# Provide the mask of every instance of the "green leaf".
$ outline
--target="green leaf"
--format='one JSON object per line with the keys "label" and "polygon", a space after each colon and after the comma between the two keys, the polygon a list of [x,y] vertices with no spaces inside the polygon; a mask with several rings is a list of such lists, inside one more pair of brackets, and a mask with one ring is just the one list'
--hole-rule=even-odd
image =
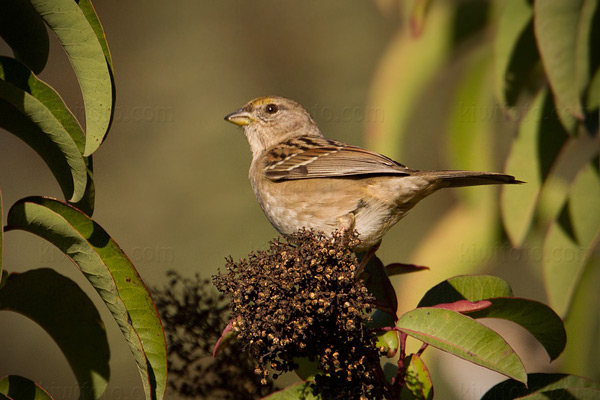
{"label": "green leaf", "polygon": [[598,68],[594,74],[589,87],[587,101],[587,105],[591,110],[600,108],[600,68]]}
{"label": "green leaf", "polygon": [[485,300],[492,302],[490,306],[482,310],[468,313],[470,318],[496,318],[508,320],[518,324],[530,332],[545,348],[552,361],[564,350],[566,343],[566,332],[561,318],[550,308],[542,303],[526,299],[513,297],[512,291],[506,282],[500,278],[487,275],[476,275],[474,276],[459,276],[440,283],[428,291],[420,302],[418,307],[430,307],[440,304],[452,303],[463,300],[474,302]]}
{"label": "green leaf", "polygon": [[90,0],[80,0],[77,2],[79,7],[82,11],[86,19],[92,28],[96,37],[100,44],[104,55],[109,67],[112,72],[113,66],[111,54],[109,49],[104,30],[102,26],[95,10]]}
{"label": "green leaf", "polygon": [[514,106],[521,90],[527,83],[530,72],[539,59],[539,54],[536,47],[532,21],[533,11],[530,2],[526,0],[514,0],[505,2],[499,18],[497,31],[493,43],[494,54],[493,58],[494,66],[494,87],[496,97],[503,108]]}
{"label": "green leaf", "polygon": [[111,237],[97,224],[77,209],[53,199],[38,197],[30,197],[19,201],[13,205],[8,214],[7,223],[9,229],[22,229],[44,238],[56,246],[75,262],[99,294],[111,312],[127,341],[136,361],[146,393],[146,398],[162,400],[166,386],[166,352],[164,334],[158,314],[147,289],[131,262]]}
{"label": "green leaf", "polygon": [[[600,383],[595,382],[588,379],[576,376],[563,374],[552,374],[534,373],[527,376],[527,387],[522,383],[510,379],[500,383],[493,387],[483,396],[481,400],[508,400],[524,398],[531,399],[535,399],[527,395],[537,394],[544,395],[538,399],[567,399],[571,400],[583,398],[599,398],[597,397],[577,397],[578,390],[582,390],[590,389],[596,391],[600,391]],[[555,395],[561,394],[555,391],[563,389],[569,391],[569,396],[555,397]]]}
{"label": "green leaf", "polygon": [[547,352],[551,360],[555,359],[561,354],[565,347],[567,339],[565,329],[561,318],[549,307],[542,303],[532,300],[522,298],[506,297],[501,298],[493,298],[487,299],[492,303],[491,307],[468,314],[473,318],[496,318],[508,320],[518,324],[530,332],[543,346]]}
{"label": "green leaf", "polygon": [[[384,348],[386,352],[386,356],[391,358],[396,354],[399,347],[398,331],[378,331],[376,345],[377,348]],[[368,324],[368,329],[378,330],[378,329],[395,326],[395,322],[393,318],[390,314],[380,310],[375,310],[371,316],[371,320]]]}
{"label": "green leaf", "polygon": [[[59,95],[49,86],[40,80],[26,67],[14,59],[0,56],[0,98],[8,103],[33,122],[38,129],[34,129],[21,121],[7,109],[2,110],[0,118],[0,125],[6,128],[30,145],[46,162],[59,182],[65,196],[74,202],[81,200],[85,191],[87,180],[87,169],[85,161],[82,155],[85,139],[82,129]],[[56,160],[53,152],[45,148],[50,140],[53,146],[58,148],[64,160]],[[68,165],[68,170],[71,176],[70,181],[65,181],[66,171],[57,170],[63,167],[65,160]],[[40,135],[46,135],[48,139],[36,137]]]}
{"label": "green leaf", "polygon": [[[449,137],[447,149],[449,157],[452,161],[453,168],[464,170],[487,171],[495,168],[491,161],[494,158],[492,152],[493,147],[492,142],[494,112],[495,106],[493,97],[490,93],[492,89],[490,84],[491,62],[490,48],[484,47],[478,47],[465,59],[467,65],[460,79],[447,121],[448,127],[447,131],[452,133]],[[457,190],[457,195],[467,201],[469,206],[496,208],[496,196],[494,190]],[[519,187],[512,190],[519,191]]]}
{"label": "green leaf", "polygon": [[451,278],[438,284],[429,290],[422,298],[417,307],[431,307],[438,304],[451,303],[462,300],[467,300],[473,302],[499,297],[509,297],[513,295],[511,288],[506,281],[498,277],[490,275],[465,275]]}
{"label": "green leaf", "polygon": [[540,191],[563,144],[568,136],[553,113],[553,106],[546,89],[538,94],[520,125],[518,135],[514,140],[508,158],[505,170],[527,183],[516,190],[512,188],[502,188],[501,197],[501,206],[503,221],[509,237],[514,246],[518,246],[522,244],[531,225],[539,198]]}
{"label": "green leaf", "polygon": [[598,288],[600,288],[600,252],[598,248],[591,258],[583,273],[578,286],[574,294],[568,317],[565,322],[568,338],[577,338],[567,342],[567,346],[560,361],[561,369],[576,375],[587,376],[596,380],[600,380],[600,369],[598,369],[598,362],[600,355],[599,329],[600,325],[600,302],[598,302]]}
{"label": "green leaf", "polygon": [[594,43],[594,37],[598,32],[593,31],[594,18],[597,18],[598,6],[598,0],[583,0],[582,4],[577,28],[576,47],[575,51],[576,57],[575,61],[576,67],[576,79],[578,92],[580,96],[584,94],[590,80],[593,66],[591,61],[593,49],[597,51],[598,37]]}
{"label": "green leaf", "polygon": [[415,101],[442,67],[449,56],[452,45],[452,35],[448,34],[451,30],[454,14],[454,6],[445,2],[431,2],[427,15],[427,24],[436,29],[425,29],[418,38],[413,37],[408,24],[398,31],[382,58],[371,87],[370,104],[376,110],[385,110],[385,118],[373,120],[366,128],[367,147],[396,159],[401,153],[401,146],[408,132],[408,124],[419,104]]}
{"label": "green leaf", "polygon": [[287,387],[263,398],[265,400],[296,400],[300,399],[305,400],[317,400],[322,398],[319,396],[315,396],[312,394],[311,383],[309,382],[302,382]]}
{"label": "green leaf", "polygon": [[401,316],[397,325],[398,329],[410,336],[439,349],[476,364],[492,370],[522,382],[526,382],[526,371],[519,357],[500,335],[469,317],[449,310],[433,308],[417,308]]}
{"label": "green leaf", "polygon": [[26,378],[15,375],[8,375],[0,380],[0,395],[6,396],[5,398],[17,400],[53,400],[53,399],[48,393],[48,392],[36,383]]}
{"label": "green leaf", "polygon": [[8,276],[6,283],[0,290],[0,310],[12,311],[26,316],[42,327],[55,341],[67,359],[77,379],[81,392],[80,399],[98,399],[106,389],[109,377],[109,347],[105,329],[99,314],[91,300],[73,281],[50,269],[37,269],[18,274],[14,272]]}
{"label": "green leaf", "polygon": [[400,399],[403,400],[409,400],[413,399],[420,400],[429,400],[433,399],[433,386],[430,374],[426,366],[420,357],[415,354],[410,354],[405,361],[405,365],[407,365],[404,377],[405,384],[401,390]]}
{"label": "green leaf", "polygon": [[315,360],[312,361],[307,358],[309,357],[295,357],[294,362],[299,365],[294,371],[297,376],[303,381],[314,381],[314,377],[318,374],[323,372],[318,367],[318,362]]}
{"label": "green leaf", "polygon": [[116,90],[114,78],[114,70],[111,53],[106,38],[105,33],[97,14],[90,0],[78,0],[78,5],[83,12],[85,17],[92,28],[102,48],[109,70],[111,80],[112,92],[112,100],[109,123],[106,129],[107,131],[109,130],[113,120],[115,110],[116,94]]}
{"label": "green leaf", "polygon": [[85,107],[86,121],[86,133],[85,156],[92,154],[100,145],[109,127],[112,115],[113,93],[113,86],[107,61],[101,44],[94,30],[83,11],[73,0],[30,0],[33,6],[56,35],[65,50],[74,70],[81,87]]}
{"label": "green leaf", "polygon": [[598,156],[598,150],[600,147],[600,137],[596,136],[591,136],[583,132],[575,137],[569,137],[562,147],[544,183],[540,192],[536,213],[538,223],[545,231],[559,217],[564,205],[568,199],[569,191],[578,174],[590,161]]}
{"label": "green leaf", "polygon": [[[85,145],[85,135],[81,126],[63,100],[59,94],[51,87],[40,79],[24,65],[17,61],[8,57],[0,56],[0,65],[2,69],[1,78],[22,91],[21,96],[30,96],[35,98],[39,103],[43,104],[56,120],[69,135],[79,151],[83,153]],[[40,116],[29,112],[27,115],[34,121]],[[5,100],[11,101],[10,97]]]}
{"label": "green leaf", "polygon": [[93,166],[92,155],[85,157],[86,165],[88,169],[87,174],[87,180],[86,189],[82,198],[77,202],[70,202],[73,206],[84,212],[86,214],[91,217],[93,215],[95,204],[95,185],[93,179]]}
{"label": "green leaf", "polygon": [[0,2],[0,35],[11,48],[16,58],[23,63],[30,69],[36,73],[40,73],[46,65],[49,53],[49,39],[45,24],[28,0],[4,0]]}
{"label": "green leaf", "polygon": [[576,54],[578,29],[583,0],[572,0],[568,1],[556,0],[534,1],[534,21],[535,33],[543,65],[545,70],[554,96],[558,114],[567,132],[572,132],[574,127],[573,117],[582,120],[583,114],[578,85],[574,80],[577,76]]}
{"label": "green leaf", "polygon": [[568,312],[573,294],[588,259],[600,240],[600,215],[597,211],[600,207],[600,182],[597,158],[581,170],[571,188],[568,201],[565,205],[562,212],[549,229],[544,242],[543,253],[543,266],[544,278],[550,303],[559,315],[565,316]]}

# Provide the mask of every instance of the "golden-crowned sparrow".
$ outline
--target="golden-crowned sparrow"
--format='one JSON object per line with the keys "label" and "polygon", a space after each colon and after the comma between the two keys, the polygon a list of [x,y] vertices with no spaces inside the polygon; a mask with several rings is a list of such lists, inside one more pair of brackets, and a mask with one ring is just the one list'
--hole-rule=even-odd
{"label": "golden-crowned sparrow", "polygon": [[243,128],[252,152],[252,161],[249,173],[251,184],[259,203],[270,222],[283,235],[291,234],[301,228],[311,228],[328,234],[338,229],[357,229],[361,243],[355,251],[364,251],[377,246],[386,232],[403,217],[419,201],[441,188],[494,184],[522,183],[512,176],[499,173],[463,171],[422,171],[410,169],[382,155],[351,145],[325,138],[307,111],[297,102],[277,96],[267,96],[251,100],[239,110],[226,116],[226,120]]}

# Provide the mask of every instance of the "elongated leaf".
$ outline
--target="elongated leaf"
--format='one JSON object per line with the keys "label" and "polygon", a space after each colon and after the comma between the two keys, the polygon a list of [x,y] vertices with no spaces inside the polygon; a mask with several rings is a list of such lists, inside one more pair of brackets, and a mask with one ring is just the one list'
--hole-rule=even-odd
{"label": "elongated leaf", "polygon": [[374,109],[383,111],[385,117],[380,120],[376,119],[366,127],[366,138],[367,146],[396,160],[401,153],[401,147],[408,132],[408,123],[418,104],[415,100],[427,86],[432,78],[440,69],[449,56],[453,38],[448,34],[453,20],[453,9],[449,3],[441,2],[432,2],[427,14],[427,24],[436,29],[425,29],[418,38],[413,37],[408,24],[402,28],[392,40],[381,61],[372,84],[369,104]]}
{"label": "elongated leaf", "polygon": [[596,251],[592,256],[582,275],[580,282],[574,294],[568,317],[565,322],[568,337],[576,340],[568,340],[566,349],[560,361],[561,369],[565,371],[569,371],[576,375],[587,376],[596,380],[600,380],[600,371],[597,366],[600,358],[600,341],[598,340],[600,323],[600,302],[598,302],[598,288],[600,288],[600,252]]}
{"label": "elongated leaf", "polygon": [[507,282],[498,277],[490,275],[465,275],[451,278],[438,284],[429,290],[423,297],[417,307],[430,307],[439,304],[446,303],[450,303],[462,300],[466,300],[473,302],[499,297],[509,297],[513,295],[512,291]]}
{"label": "elongated leaf", "polygon": [[106,129],[107,131],[109,130],[113,120],[115,110],[116,96],[116,88],[114,78],[114,70],[111,53],[106,38],[105,33],[97,14],[90,0],[78,0],[78,5],[83,12],[85,17],[92,28],[102,48],[109,70],[111,80],[112,92],[112,100],[109,123]]}
{"label": "elongated leaf", "polygon": [[236,319],[233,319],[228,322],[221,335],[215,344],[213,348],[212,357],[216,357],[223,348],[227,346],[230,341],[234,339],[237,335],[233,330],[233,323]]}
{"label": "elongated leaf", "polygon": [[49,39],[45,24],[28,0],[4,0],[0,2],[0,35],[12,49],[15,57],[36,73],[40,73],[45,66],[48,58],[49,50]]}
{"label": "elongated leaf", "polygon": [[[10,104],[34,123],[38,130],[31,129],[16,122],[0,122],[5,127],[32,146],[44,159],[61,185],[66,197],[75,202],[81,200],[85,191],[87,180],[87,169],[85,161],[82,155],[85,140],[81,127],[60,97],[52,88],[40,80],[23,65],[14,59],[0,56],[0,98]],[[64,182],[65,171],[57,171],[64,163],[49,157],[47,149],[40,147],[47,144],[48,140],[30,136],[42,133],[60,150],[62,156],[68,165],[68,170],[71,176],[71,182]],[[17,118],[13,116],[4,109],[2,120]]]}
{"label": "elongated leaf", "polygon": [[526,0],[514,0],[505,2],[499,18],[497,30],[493,45],[494,53],[494,84],[495,94],[500,104],[503,108],[514,106],[521,90],[526,83],[531,69],[539,59],[533,32],[533,10],[531,4]]}
{"label": "elongated leaf", "polygon": [[565,347],[567,339],[565,329],[561,318],[549,307],[542,303],[532,300],[520,298],[508,297],[501,298],[490,298],[491,306],[487,308],[468,314],[473,318],[496,318],[508,320],[518,324],[530,332],[543,346],[547,352],[551,360],[555,359],[561,354]]}
{"label": "elongated leaf", "polygon": [[24,399],[29,400],[54,400],[48,393],[48,392],[36,383],[26,378],[15,375],[10,375],[0,379],[0,394],[6,396],[5,398],[13,400],[20,400]]}
{"label": "elongated leaf", "polygon": [[469,317],[449,310],[432,308],[417,308],[401,316],[397,325],[398,329],[410,336],[439,349],[522,382],[526,383],[526,372],[520,359],[514,351],[500,335]]}
{"label": "elongated leaf", "polygon": [[[528,375],[527,384],[527,388],[523,383],[512,380],[507,380],[498,384],[492,388],[483,396],[481,400],[511,400],[521,398],[533,394],[541,394],[562,389],[573,390],[573,394],[576,394],[578,389],[590,389],[600,391],[600,383],[595,382],[585,378],[571,375],[561,374],[552,374],[534,373]],[[557,397],[549,395],[539,399],[567,399],[572,400],[579,399],[582,397]]]}
{"label": "elongated leaf", "polygon": [[418,400],[429,400],[433,399],[433,386],[430,374],[426,366],[420,357],[415,354],[410,354],[405,362],[407,366],[404,378],[405,382],[405,386],[402,388],[400,400],[409,400],[413,399]]}
{"label": "elongated leaf", "polygon": [[593,51],[598,52],[597,46],[600,44],[596,36],[600,27],[596,27],[596,32],[593,31],[594,18],[598,18],[598,0],[584,0],[580,12],[577,29],[576,46],[576,57],[575,61],[576,65],[576,75],[578,94],[583,95],[593,72],[591,68],[595,67],[591,61]]}
{"label": "elongated leaf", "polygon": [[474,302],[487,301],[491,303],[488,307],[468,313],[471,318],[496,318],[508,320],[520,325],[531,333],[545,348],[551,360],[556,359],[564,349],[566,344],[566,333],[562,320],[552,309],[540,302],[521,298],[513,297],[512,291],[506,282],[500,278],[486,275],[454,277],[437,285],[428,291],[420,302],[418,307],[430,307],[438,305],[465,301]]}
{"label": "elongated leaf", "polygon": [[[73,178],[70,172],[71,169],[61,149],[43,132],[28,118],[10,104],[0,99],[0,126],[13,133],[21,139],[37,152],[50,168],[67,199],[73,192]],[[94,187],[90,167],[91,169],[91,156],[86,159],[88,167],[88,180],[85,191],[82,198],[79,202],[73,203],[76,207],[90,215],[92,214],[94,205]]]}
{"label": "elongated leaf", "polygon": [[392,276],[399,275],[416,272],[427,270],[429,270],[429,267],[417,265],[413,264],[393,263],[385,266],[385,270],[388,276]]}
{"label": "elongated leaf", "polygon": [[521,245],[531,225],[541,189],[562,146],[568,136],[554,115],[552,102],[548,95],[547,91],[541,91],[533,102],[530,109],[523,119],[519,128],[518,135],[513,142],[505,170],[517,176],[526,183],[517,190],[510,188],[502,188],[501,205],[502,215],[505,228],[513,245],[517,246]]}
{"label": "elongated leaf", "polygon": [[600,108],[600,68],[598,68],[594,74],[593,78],[591,80],[588,93],[587,102],[588,107],[592,110]]}
{"label": "elongated leaf", "polygon": [[35,151],[36,151],[48,166],[58,182],[65,197],[71,196],[73,192],[73,178],[71,174],[71,169],[63,153],[59,147],[27,117],[9,103],[0,98],[0,126],[8,131],[13,133]]}
{"label": "elongated leaf", "polygon": [[556,0],[534,1],[534,21],[535,33],[542,61],[551,86],[558,112],[564,127],[568,132],[572,132],[574,125],[571,116],[583,120],[583,115],[578,86],[573,80],[577,75],[576,55],[578,27],[582,8],[583,0],[572,0],[568,1]]}
{"label": "elongated leaf", "polygon": [[50,269],[38,269],[19,274],[15,273],[9,275],[5,284],[0,290],[0,310],[13,311],[28,317],[42,327],[55,341],[67,359],[78,381],[81,393],[80,399],[98,399],[105,390],[109,377],[109,347],[104,325],[93,303],[81,289],[71,280]]}
{"label": "elongated leaf", "polygon": [[[466,170],[485,171],[494,170],[495,166],[490,161],[494,159],[492,151],[492,138],[495,107],[490,79],[491,71],[491,58],[490,49],[486,47],[480,47],[471,52],[465,60],[467,64],[465,71],[461,77],[447,120],[449,136],[447,150],[448,158],[452,160],[452,168]],[[468,202],[469,206],[474,205],[481,207],[496,207],[496,193],[492,190],[484,189],[482,190],[460,190],[456,193],[463,200]],[[519,191],[519,187],[512,190]]]}
{"label": "elongated leaf", "polygon": [[77,202],[69,202],[74,206],[86,214],[91,217],[93,215],[95,204],[95,185],[93,179],[93,168],[92,155],[85,158],[86,162],[86,165],[88,169],[87,174],[87,180],[86,189],[82,198]]}
{"label": "elongated leaf", "polygon": [[365,270],[367,277],[365,281],[365,285],[371,294],[375,297],[377,308],[389,314],[397,319],[396,315],[398,306],[396,292],[390,281],[384,266],[380,259],[374,254],[367,264]]}
{"label": "elongated leaf", "polygon": [[586,134],[580,134],[575,137],[569,137],[562,147],[544,183],[540,192],[536,214],[540,226],[549,227],[559,216],[568,198],[570,188],[581,170],[593,159],[597,157],[600,146],[600,137],[596,136],[590,136]]}
{"label": "elongated leaf", "polygon": [[318,367],[318,360],[309,360],[308,357],[303,357],[299,358],[294,358],[294,362],[299,366],[293,372],[303,381],[313,381],[316,375],[323,372]]}
{"label": "elongated leaf", "polygon": [[90,0],[79,0],[77,3],[79,7],[83,12],[86,19],[92,28],[97,39],[102,47],[103,53],[110,69],[112,72],[113,68],[112,57],[109,49],[104,30],[102,26],[95,10]]}
{"label": "elongated leaf", "polygon": [[274,393],[263,398],[265,400],[296,400],[300,399],[305,400],[317,400],[322,398],[319,396],[315,396],[312,394],[311,383],[309,382],[302,382],[290,386]]}
{"label": "elongated leaf", "polygon": [[598,172],[598,162],[595,160],[590,163],[580,172],[571,189],[568,202],[563,209],[562,213],[549,230],[545,238],[543,252],[543,263],[544,279],[550,303],[555,310],[564,317],[567,313],[574,292],[584,268],[590,256],[600,239],[600,215],[597,211],[600,207],[600,180]]}
{"label": "elongated leaf", "polygon": [[[83,153],[85,145],[85,135],[81,126],[63,100],[59,94],[51,87],[41,80],[24,65],[17,61],[8,57],[0,56],[0,64],[2,68],[1,78],[24,92],[23,96],[30,95],[43,104],[71,138],[81,153]],[[29,112],[28,116],[35,122],[36,116]]]}
{"label": "elongated leaf", "polygon": [[56,246],[75,262],[105,302],[122,331],[130,347],[136,361],[146,393],[146,399],[163,399],[166,383],[166,352],[164,334],[156,309],[144,284],[131,262],[110,236],[97,224],[79,210],[53,199],[38,197],[32,197],[18,201],[9,211],[7,221],[8,229],[20,229],[28,231],[44,238]]}
{"label": "elongated leaf", "polygon": [[376,347],[380,349],[383,348],[387,357],[393,357],[399,348],[399,339],[397,331],[384,331],[380,328],[395,327],[395,319],[389,314],[380,310],[375,310],[371,316],[371,320],[368,325],[368,329],[374,329],[377,333],[377,338]]}
{"label": "elongated leaf", "polygon": [[33,6],[53,31],[64,48],[71,63],[81,87],[86,113],[86,142],[84,155],[87,156],[93,153],[100,145],[109,127],[112,113],[113,95],[113,87],[108,64],[102,47],[94,30],[81,8],[73,0],[30,0]]}

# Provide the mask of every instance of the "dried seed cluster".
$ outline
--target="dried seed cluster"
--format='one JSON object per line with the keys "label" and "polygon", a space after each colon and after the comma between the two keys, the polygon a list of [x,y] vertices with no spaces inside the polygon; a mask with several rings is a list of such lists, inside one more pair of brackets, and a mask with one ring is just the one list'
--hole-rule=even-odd
{"label": "dried seed cluster", "polygon": [[275,375],[298,368],[297,359],[305,357],[316,361],[323,374],[317,376],[314,390],[327,399],[379,399],[378,388],[379,355],[374,343],[375,336],[365,328],[373,299],[361,281],[356,281],[353,276],[358,263],[351,249],[358,244],[356,235],[334,234],[332,238],[309,230],[301,230],[285,239],[271,241],[269,250],[252,253],[247,259],[234,262],[230,257],[227,261],[227,273],[216,276],[213,281],[219,290],[231,296],[232,313],[236,318],[233,325],[239,339],[259,362],[255,371],[265,377],[269,374],[269,367],[276,371]]}

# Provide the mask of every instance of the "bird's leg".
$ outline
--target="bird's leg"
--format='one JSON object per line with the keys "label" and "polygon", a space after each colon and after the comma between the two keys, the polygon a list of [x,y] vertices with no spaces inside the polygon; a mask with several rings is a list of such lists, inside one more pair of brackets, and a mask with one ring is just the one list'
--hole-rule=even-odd
{"label": "bird's leg", "polygon": [[381,243],[381,241],[379,241],[373,246],[366,251],[368,252],[363,253],[362,257],[360,258],[360,262],[358,267],[356,271],[355,272],[355,279],[358,280],[362,274],[366,266],[375,253],[379,248]]}

